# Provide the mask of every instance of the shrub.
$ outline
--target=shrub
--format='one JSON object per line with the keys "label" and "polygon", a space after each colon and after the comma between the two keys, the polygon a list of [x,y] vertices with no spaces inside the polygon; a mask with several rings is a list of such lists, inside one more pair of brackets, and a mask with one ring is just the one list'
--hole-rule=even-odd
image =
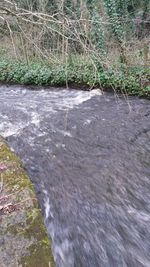
{"label": "shrub", "polygon": [[[71,62],[71,61],[67,64],[54,64],[49,65],[46,63],[39,63],[31,62],[28,66],[26,63],[4,60],[0,60],[0,81],[8,83],[15,83],[29,85],[36,85],[63,86],[67,84],[72,85],[70,84],[84,85],[91,88],[99,86],[105,90],[109,89],[113,89],[122,92],[124,91],[130,95],[150,96],[150,87],[148,82],[150,79],[150,70],[141,67],[137,68],[127,68],[127,66],[121,65],[117,68],[105,69],[100,68],[96,68],[90,62],[89,64],[81,62]],[[146,85],[143,85],[142,80],[147,81]]]}

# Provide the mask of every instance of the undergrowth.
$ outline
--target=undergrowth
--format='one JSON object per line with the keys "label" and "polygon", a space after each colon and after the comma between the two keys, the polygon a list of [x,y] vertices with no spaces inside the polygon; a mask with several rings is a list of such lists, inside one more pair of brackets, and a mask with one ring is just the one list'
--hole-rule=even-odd
{"label": "undergrowth", "polygon": [[150,96],[150,68],[138,67],[128,67],[124,65],[119,65],[119,67],[115,67],[108,69],[104,69],[91,63],[76,62],[72,62],[57,64],[49,64],[46,62],[35,62],[33,61],[28,64],[24,62],[14,61],[16,60],[0,59],[0,82],[9,83],[13,83],[27,85],[57,86],[67,86],[74,85],[87,86],[87,88],[91,88],[99,87],[104,90],[109,90],[111,89],[132,95],[146,96]]}

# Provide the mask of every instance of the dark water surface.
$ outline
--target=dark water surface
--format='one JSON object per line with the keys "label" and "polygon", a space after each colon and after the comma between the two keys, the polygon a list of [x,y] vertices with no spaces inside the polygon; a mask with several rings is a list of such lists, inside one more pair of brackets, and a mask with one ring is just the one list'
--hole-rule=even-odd
{"label": "dark water surface", "polygon": [[5,137],[12,148],[21,157],[34,185],[43,213],[49,234],[52,239],[55,260],[58,267],[150,267],[150,108],[149,101],[133,97],[126,99],[105,93],[101,96],[100,91],[87,92],[72,90],[43,90],[35,91],[13,86],[9,87],[0,86],[0,134]]}

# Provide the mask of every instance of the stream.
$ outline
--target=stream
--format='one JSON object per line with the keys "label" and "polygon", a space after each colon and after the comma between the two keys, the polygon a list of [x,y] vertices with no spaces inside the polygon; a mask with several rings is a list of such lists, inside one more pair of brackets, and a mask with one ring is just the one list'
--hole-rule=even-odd
{"label": "stream", "polygon": [[35,90],[29,87],[0,85],[0,133],[7,141],[10,146],[21,159],[33,183],[42,211],[50,239],[51,238],[54,257],[57,267],[150,267],[150,104],[149,100],[136,97],[130,97],[126,98],[112,93],[103,93],[99,90],[86,91],[48,88]]}

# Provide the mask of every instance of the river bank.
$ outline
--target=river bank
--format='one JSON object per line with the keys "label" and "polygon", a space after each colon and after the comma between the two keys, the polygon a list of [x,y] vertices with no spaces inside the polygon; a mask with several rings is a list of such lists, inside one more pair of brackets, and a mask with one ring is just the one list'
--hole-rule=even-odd
{"label": "river bank", "polygon": [[51,250],[51,245],[43,221],[40,209],[39,208],[32,184],[24,170],[20,159],[9,149],[4,140],[0,137],[0,210],[0,225],[1,223],[0,232],[0,263],[1,267],[50,267],[48,266],[55,267]]}
{"label": "river bank", "polygon": [[88,66],[88,64],[83,62],[65,64],[67,63],[55,64],[48,64],[48,62],[36,62],[32,61],[28,64],[24,62],[12,60],[4,59],[0,59],[0,82],[7,84],[16,84],[23,85],[60,87],[64,86],[67,88],[77,88],[85,90],[90,90],[97,87],[104,91],[111,91],[120,93],[126,95],[135,95],[147,97],[150,97],[150,68],[141,67],[133,67],[129,66],[121,65],[116,68],[104,69],[99,66],[92,65],[90,62]]}

